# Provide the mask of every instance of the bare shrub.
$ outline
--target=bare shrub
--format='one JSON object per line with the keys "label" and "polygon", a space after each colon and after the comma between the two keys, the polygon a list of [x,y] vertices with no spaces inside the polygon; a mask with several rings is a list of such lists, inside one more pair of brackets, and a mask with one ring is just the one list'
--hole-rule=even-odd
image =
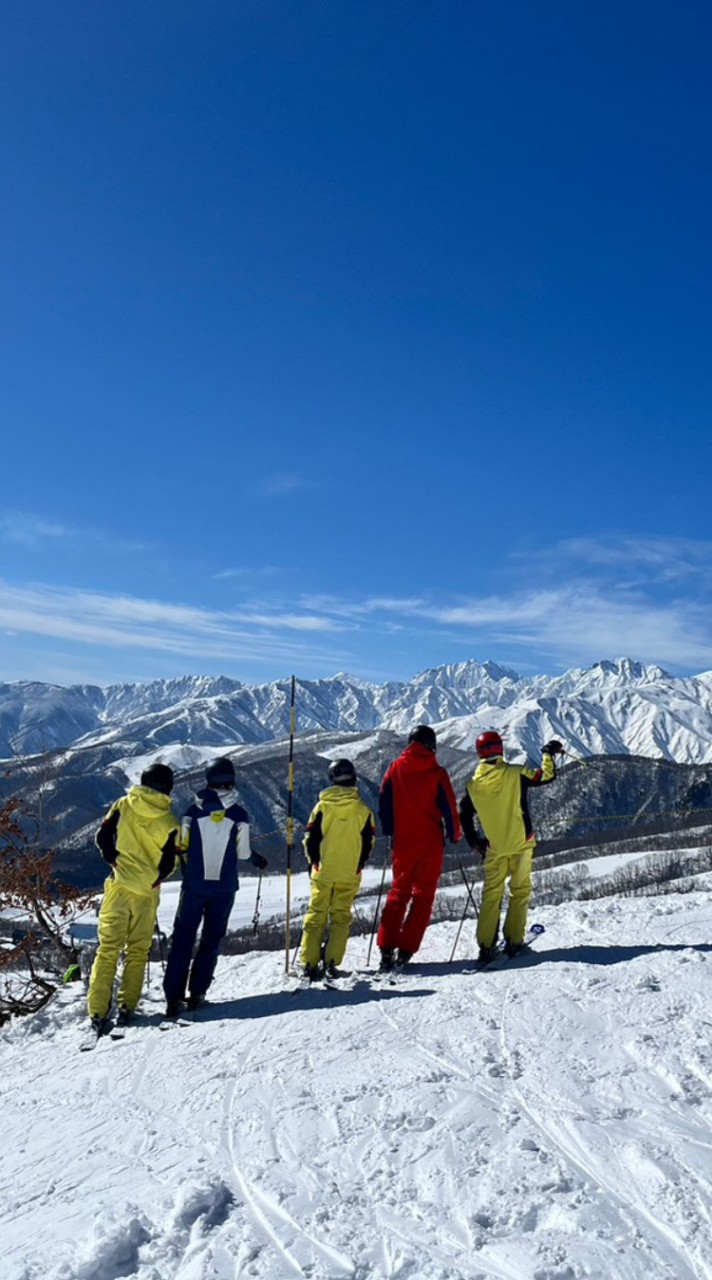
{"label": "bare shrub", "polygon": [[8,799],[0,808],[0,918],[4,921],[5,937],[0,946],[0,1025],[12,1016],[33,1013],[47,1002],[59,984],[62,972],[79,957],[71,940],[71,925],[93,902],[93,895],[66,884],[54,875],[55,850],[40,850],[35,843],[36,827],[34,820],[17,799]]}

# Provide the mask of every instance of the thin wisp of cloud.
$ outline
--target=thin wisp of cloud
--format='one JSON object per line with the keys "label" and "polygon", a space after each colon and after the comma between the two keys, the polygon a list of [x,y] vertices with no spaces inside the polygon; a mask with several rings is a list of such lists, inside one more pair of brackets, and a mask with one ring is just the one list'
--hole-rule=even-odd
{"label": "thin wisp of cloud", "polygon": [[258,492],[265,496],[282,496],[292,493],[305,487],[307,483],[304,478],[295,474],[277,473],[271,476],[264,478],[258,486]]}
{"label": "thin wisp of cloud", "polygon": [[34,547],[49,540],[59,540],[71,537],[71,532],[64,526],[58,523],[45,520],[40,517],[20,512],[6,512],[0,518],[0,536],[3,540],[27,547]]}
{"label": "thin wisp of cloud", "polygon": [[71,526],[46,519],[34,512],[4,511],[0,518],[0,540],[30,550],[42,550],[49,544],[64,544],[76,548],[88,544],[101,547],[102,551],[120,554],[143,553],[151,549],[152,544],[142,540],[126,538],[107,529],[78,525]]}
{"label": "thin wisp of cloud", "polygon": [[[706,544],[660,539],[639,542],[636,561],[648,575],[634,583],[621,571],[633,558],[633,539],[613,543],[583,539],[550,547],[548,563],[559,571],[539,573],[536,587],[529,586],[543,555],[534,556],[520,582],[509,589],[444,599],[426,591],[414,595],[365,594],[363,598],[313,593],[291,598],[264,594],[231,602],[228,610],[145,598],[134,595],[40,585],[19,587],[0,582],[0,625],[8,631],[102,648],[182,655],[195,668],[201,659],[231,663],[292,664],[320,672],[373,669],[374,659],[385,678],[409,672],[452,660],[452,648],[467,645],[470,656],[487,657],[513,666],[517,661],[544,671],[621,656],[692,671],[712,667],[712,584],[707,578]],[[688,576],[682,593],[680,565],[699,567],[694,581]],[[572,561],[572,572],[563,573],[564,559]]]}
{"label": "thin wisp of cloud", "polygon": [[[262,661],[305,659],[310,652],[302,642],[290,638],[290,632],[333,633],[342,629],[329,619],[310,615],[227,613],[122,595],[113,596],[85,591],[41,586],[22,589],[0,582],[0,626],[12,632],[111,648],[156,649],[193,658]],[[351,657],[347,652],[323,653],[323,659],[339,663]]]}
{"label": "thin wisp of cloud", "polygon": [[649,577],[661,584],[696,579],[712,582],[712,541],[656,536],[618,536],[609,535],[597,538],[586,537],[564,540],[546,553],[548,557],[564,564],[576,563],[606,575],[606,571],[618,575],[622,573],[636,579]]}

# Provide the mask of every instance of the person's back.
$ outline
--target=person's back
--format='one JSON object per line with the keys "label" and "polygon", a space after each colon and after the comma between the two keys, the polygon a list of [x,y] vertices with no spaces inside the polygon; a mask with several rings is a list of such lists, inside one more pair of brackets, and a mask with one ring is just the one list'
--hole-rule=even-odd
{"label": "person's back", "polygon": [[[336,883],[351,880],[358,872],[364,856],[364,830],[370,833],[372,818],[371,811],[362,799],[356,786],[333,785],[321,791],[317,804],[312,811],[309,821],[309,830],[313,837],[316,824],[320,822],[321,839],[320,844],[320,878],[322,882]],[[307,853],[309,848],[307,836]]]}
{"label": "person's back", "polygon": [[181,830],[181,847],[183,851],[183,882],[196,892],[234,892],[238,884],[238,860],[250,859],[249,817],[233,790],[219,790],[209,785],[198,793],[184,815]]}
{"label": "person's back", "polygon": [[112,818],[117,815],[114,840],[117,856],[114,865],[114,877],[118,885],[134,893],[149,894],[153,891],[166,842],[177,827],[177,820],[172,808],[170,796],[145,785],[136,785],[112,807],[105,822],[111,824]]}
{"label": "person's back", "polygon": [[384,832],[392,838],[394,850],[442,850],[444,829],[449,839],[459,839],[456,802],[446,770],[438,764],[434,747],[414,738],[388,769],[384,777],[379,798],[379,812]]}
{"label": "person's back", "polygon": [[359,795],[355,767],[350,760],[343,758],[332,762],[329,768],[330,786],[321,791],[317,802],[310,814],[303,843],[304,851],[310,866],[310,902],[305,916],[300,949],[300,959],[304,972],[311,981],[321,976],[321,961],[327,975],[335,976],[344,955],[353,918],[353,902],[360,885],[361,873],[376,840],[374,815]]}
{"label": "person's back", "polygon": [[479,762],[473,777],[466,786],[492,854],[515,855],[524,851],[535,839],[527,802],[528,787],[544,785],[555,778],[555,769],[551,754],[544,754],[541,768],[533,769],[505,762],[501,756]]}
{"label": "person's back", "polygon": [[386,771],[379,796],[379,813],[384,833],[392,839],[393,881],[383,910],[378,933],[382,970],[390,969],[394,963],[407,963],[419,948],[429,921],[442,866],[445,837],[456,842],[461,836],[456,803],[448,773],[436,760],[437,739],[431,726],[419,725],[411,733],[406,748]]}
{"label": "person's back", "polygon": [[[561,743],[554,739],[542,748],[542,766],[537,768],[508,764],[503,757],[504,745],[500,734],[493,729],[479,735],[475,743],[479,761],[473,777],[468,784],[460,805],[460,816],[467,843],[484,857],[484,882],[477,927],[480,961],[487,964],[496,954],[500,914],[507,880],[509,884],[509,901],[503,927],[506,950],[512,955],[522,946],[531,892],[531,867],[536,838],[528,808],[528,790],[553,782],[556,776],[554,757],[564,751]],[[484,841],[477,833],[474,822],[476,816],[484,833]]]}
{"label": "person's back", "polygon": [[[221,946],[226,933],[238,883],[238,861],[250,861],[259,871],[267,867],[266,859],[251,850],[248,814],[238,801],[235,791],[236,778],[234,766],[229,758],[223,757],[213,762],[206,770],[206,787],[198,793],[186,812],[181,827],[181,854],[183,885],[176,914],[163,983],[168,1017],[176,1016],[188,988],[188,1007],[197,1008],[204,998],[212,982]],[[194,958],[193,949],[200,928],[200,941]]]}
{"label": "person's back", "polygon": [[94,1028],[100,1035],[106,1026],[112,999],[113,986],[120,954],[125,957],[118,997],[120,1019],[127,1020],[139,1000],[158,907],[160,882],[173,872],[179,823],[172,809],[170,797],[174,781],[171,767],[157,762],[142,772],[140,785],[134,786],[112,806],[96,834],[96,843],[112,872],[106,883],[98,924],[98,945],[89,983],[88,1006]]}

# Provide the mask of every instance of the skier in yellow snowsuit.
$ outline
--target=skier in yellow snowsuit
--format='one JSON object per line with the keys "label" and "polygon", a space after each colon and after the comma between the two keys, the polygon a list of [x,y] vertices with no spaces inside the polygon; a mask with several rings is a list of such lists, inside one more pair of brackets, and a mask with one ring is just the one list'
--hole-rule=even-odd
{"label": "skier in yellow snowsuit", "polygon": [[[343,959],[353,918],[353,902],[360,886],[362,870],[372,850],[375,839],[375,821],[373,813],[362,800],[356,785],[356,771],[350,760],[340,759],[330,764],[329,775],[332,785],[321,792],[317,803],[310,815],[303,845],[311,870],[310,901],[304,922],[300,951],[300,960],[307,978],[314,980],[321,976],[320,963],[322,959],[326,975],[338,977],[338,966]],[[323,937],[328,929],[328,938],[323,949]]]}
{"label": "skier in yellow snowsuit", "polygon": [[171,874],[175,865],[180,823],[171,807],[170,796],[173,786],[173,772],[167,765],[156,763],[141,774],[141,785],[134,786],[111,807],[96,836],[96,844],[113,871],[105,883],[98,924],[99,945],[92,969],[88,994],[88,1013],[98,1034],[105,1029],[111,1004],[114,981],[120,953],[125,951],[125,961],[118,995],[119,1021],[125,1022],[138,1003],[142,989],[146,962],[151,947],[160,896],[160,882]]}
{"label": "skier in yellow snowsuit", "polygon": [[[521,949],[526,931],[527,912],[531,894],[531,868],[536,839],[528,809],[527,789],[551,783],[557,777],[554,757],[563,752],[562,744],[554,739],[542,748],[542,765],[538,770],[506,763],[503,758],[503,744],[499,733],[489,730],[478,737],[476,747],[480,761],[460,803],[460,816],[464,833],[470,847],[479,851],[484,857],[484,885],[477,929],[480,962],[486,963],[495,957],[501,908],[507,880],[509,876],[509,901],[503,928],[506,953],[512,955]],[[484,834],[484,839],[475,831],[474,820],[476,813]]]}

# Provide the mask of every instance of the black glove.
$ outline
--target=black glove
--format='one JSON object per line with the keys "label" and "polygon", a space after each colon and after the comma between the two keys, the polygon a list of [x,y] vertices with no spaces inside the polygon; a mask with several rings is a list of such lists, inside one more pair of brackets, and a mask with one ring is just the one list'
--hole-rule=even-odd
{"label": "black glove", "polygon": [[484,838],[480,837],[476,838],[476,842],[474,846],[475,851],[478,852],[482,860],[484,860],[489,847],[488,841]]}
{"label": "black glove", "polygon": [[253,866],[255,866],[260,871],[265,869],[268,865],[268,860],[262,855],[252,849],[250,860]]}
{"label": "black glove", "polygon": [[363,870],[368,861],[368,855],[361,857],[358,864],[357,869],[357,874],[360,874]]}
{"label": "black glove", "polygon": [[563,744],[557,740],[552,740],[542,747],[542,753],[547,753],[553,756],[563,754],[564,750]]}

